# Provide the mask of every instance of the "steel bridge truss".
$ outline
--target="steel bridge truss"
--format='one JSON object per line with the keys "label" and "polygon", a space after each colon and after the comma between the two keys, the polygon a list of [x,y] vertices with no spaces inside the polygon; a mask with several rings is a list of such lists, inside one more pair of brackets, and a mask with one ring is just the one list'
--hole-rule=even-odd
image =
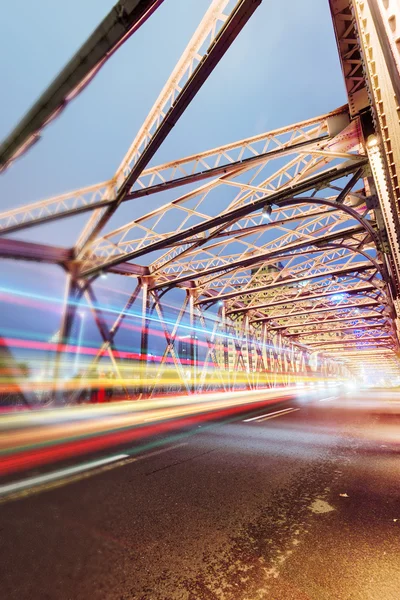
{"label": "steel bridge truss", "polygon": [[[219,387],[225,390],[247,387],[286,385],[310,374],[310,360],[317,355],[318,372],[325,376],[359,372],[364,355],[380,364],[381,356],[389,357],[390,365],[398,365],[396,258],[382,196],[382,187],[377,165],[385,162],[384,148],[370,143],[365,124],[365,79],[362,53],[355,33],[356,24],[348,2],[330,2],[351,105],[324,115],[157,166],[148,166],[158,148],[261,1],[242,0],[234,4],[226,0],[214,0],[183,54],[113,178],[108,181],[42,201],[13,208],[0,214],[0,253],[3,257],[60,264],[67,274],[65,310],[58,337],[58,355],[67,350],[78,303],[83,296],[90,307],[103,342],[91,366],[94,366],[107,354],[127,395],[133,395],[123,372],[115,338],[124,319],[141,303],[140,394],[150,396],[165,388],[166,374],[173,365],[177,378],[172,387],[189,393]],[[74,247],[67,249],[19,241],[6,236],[51,222],[62,220],[84,213],[89,218]],[[96,279],[109,272],[132,279],[132,295],[111,326],[95,296]],[[149,338],[155,318],[165,337],[165,350],[156,364],[149,364]],[[164,296],[174,289],[186,295],[173,323],[165,315]],[[177,348],[180,327],[189,327],[191,359],[185,363]],[[118,209],[130,202],[140,216],[116,228]],[[164,193],[176,195],[172,201],[162,203]],[[191,185],[190,190],[179,195],[179,187]],[[155,207],[147,213],[142,209],[153,202]],[[152,11],[159,3],[146,3]],[[11,162],[9,143],[6,163]],[[203,347],[200,361],[197,346]],[[61,366],[55,366],[56,380]]]}

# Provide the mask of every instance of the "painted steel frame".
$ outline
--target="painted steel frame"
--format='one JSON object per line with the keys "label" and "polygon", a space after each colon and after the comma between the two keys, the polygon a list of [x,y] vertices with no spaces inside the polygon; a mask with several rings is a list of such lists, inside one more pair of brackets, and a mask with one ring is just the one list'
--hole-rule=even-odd
{"label": "painted steel frame", "polygon": [[[396,174],[390,164],[389,137],[371,146],[364,112],[370,105],[367,89],[374,98],[373,105],[382,134],[382,108],[374,85],[369,34],[375,26],[382,48],[388,32],[384,18],[385,4],[352,0],[329,0],[350,104],[325,115],[147,169],[149,161],[262,0],[241,0],[229,11],[229,0],[214,0],[150,112],[114,177],[108,181],[0,214],[0,234],[5,235],[70,216],[88,212],[92,213],[74,248],[66,249],[4,238],[0,238],[0,256],[10,259],[39,261],[60,265],[67,273],[65,309],[58,337],[54,380],[59,381],[61,352],[66,352],[78,301],[84,295],[103,341],[93,361],[94,366],[107,354],[118,379],[122,382],[115,337],[124,319],[141,297],[141,397],[154,395],[169,360],[175,367],[182,390],[191,393],[217,387],[231,390],[244,385],[250,389],[262,385],[290,384],[299,373],[306,375],[311,353],[322,347],[321,374],[346,372],[342,362],[330,359],[337,344],[386,347],[390,357],[398,348],[396,322],[398,283],[396,277],[398,223],[390,219]],[[111,39],[107,51],[92,37],[84,47],[89,49],[86,71],[75,70],[68,90],[55,81],[46,93],[49,100],[52,88],[59,90],[40,117],[30,114],[6,144],[4,165],[14,159],[22,144],[42,127],[48,119],[94,75],[109,51],[113,52],[161,2],[132,2],[130,22]],[[138,279],[130,298],[110,329],[95,294],[96,277],[107,271]],[[122,203],[209,179],[199,187],[113,231],[102,231]],[[150,325],[153,312],[162,326],[166,347],[155,374],[148,364]],[[193,369],[189,381],[176,346],[178,331],[187,315],[189,320]],[[184,288],[186,296],[173,325],[166,320],[162,298],[167,290]],[[390,77],[396,92],[399,60],[391,40],[391,53],[380,62],[381,78]],[[205,335],[206,352],[203,364],[195,364],[197,324]],[[351,321],[349,326],[337,328],[341,340],[328,341],[323,324]],[[235,194],[214,214],[209,199],[222,190]],[[130,262],[143,257],[150,259],[145,266]],[[166,219],[177,220],[172,230],[165,227]],[[69,64],[59,77],[66,78],[72,69]],[[62,390],[55,388],[55,396],[62,400]],[[127,397],[136,396],[126,387]],[[304,321],[304,315],[318,315]],[[382,52],[374,43],[373,52]],[[264,220],[266,207],[270,220]],[[150,370],[155,380],[149,383]],[[389,176],[393,186],[388,192]]]}

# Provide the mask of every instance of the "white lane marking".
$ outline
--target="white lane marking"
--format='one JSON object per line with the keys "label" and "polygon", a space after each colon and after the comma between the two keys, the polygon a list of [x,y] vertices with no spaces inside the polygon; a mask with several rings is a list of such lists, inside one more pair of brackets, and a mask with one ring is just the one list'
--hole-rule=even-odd
{"label": "white lane marking", "polygon": [[330,396],[332,397],[322,398],[324,399],[319,399],[320,402],[323,402],[332,400],[337,398],[337,396]]}
{"label": "white lane marking", "polygon": [[282,413],[290,412],[295,410],[299,410],[300,409],[288,408],[286,409],[284,409],[270,413],[269,413],[255,417],[248,419],[244,420],[244,422],[248,422],[260,419],[267,417],[269,417],[272,415],[276,415]]}
{"label": "white lane marking", "polygon": [[103,466],[113,462],[129,458],[129,455],[125,454],[118,454],[110,457],[89,462],[73,467],[63,469],[39,476],[29,478],[12,483],[0,486],[0,497],[12,493],[35,486],[50,482],[65,477]]}
{"label": "white lane marking", "polygon": [[278,414],[271,416],[266,417],[258,421],[258,422],[262,422],[267,420],[277,418],[283,416],[287,416],[285,415],[290,414],[299,410],[301,410],[298,408],[294,408],[282,414]]}
{"label": "white lane marking", "polygon": [[[111,457],[62,470],[46,475],[28,479],[18,482],[0,487],[0,502],[7,501],[7,498],[14,498],[23,497],[28,493],[37,493],[44,489],[48,490],[63,484],[62,480],[68,478],[64,483],[66,484],[75,482],[99,472],[98,468],[113,468],[112,463],[120,463],[113,466],[117,467],[140,461],[161,454],[179,447],[187,445],[187,442],[183,442],[136,456],[125,454],[115,455]],[[44,486],[47,482],[48,486]]]}
{"label": "white lane marking", "polygon": [[187,442],[184,442],[180,443],[163,448],[144,454],[132,458],[132,463],[133,461],[137,462],[141,460],[155,456],[177,448],[180,447],[188,445]]}

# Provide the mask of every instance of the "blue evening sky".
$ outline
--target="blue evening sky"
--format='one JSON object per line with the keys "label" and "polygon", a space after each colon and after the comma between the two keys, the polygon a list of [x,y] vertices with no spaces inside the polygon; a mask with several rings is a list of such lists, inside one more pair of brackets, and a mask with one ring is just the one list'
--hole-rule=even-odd
{"label": "blue evening sky", "polygon": [[[282,0],[275,2],[264,0],[174,129],[156,157],[158,163],[321,114],[346,102],[345,94],[327,0]],[[5,208],[36,200],[110,178],[114,172],[209,4],[209,0],[165,0],[159,9],[131,39],[112,57],[90,85],[44,133],[42,140],[0,178],[1,206]],[[109,0],[72,0],[67,3],[21,0],[17,16],[11,2],[2,6],[3,29],[0,38],[2,92],[0,118],[0,139],[9,132],[113,5]]]}

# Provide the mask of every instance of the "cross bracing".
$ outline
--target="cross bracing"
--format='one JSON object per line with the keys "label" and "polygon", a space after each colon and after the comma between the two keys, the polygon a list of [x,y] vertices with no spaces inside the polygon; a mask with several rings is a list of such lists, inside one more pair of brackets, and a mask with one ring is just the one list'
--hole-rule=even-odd
{"label": "cross bracing", "polygon": [[[348,1],[331,1],[331,8],[350,104],[315,118],[227,144],[156,166],[148,166],[152,157],[260,3],[261,0],[213,1],[112,179],[39,202],[25,204],[0,213],[0,254],[8,258],[38,260],[62,265],[68,275],[65,315],[60,330],[60,342],[67,342],[78,298],[88,297],[104,343],[99,353],[108,353],[115,364],[114,329],[107,330],[92,288],[97,278],[108,271],[133,278],[135,290],[127,309],[142,299],[142,354],[146,353],[149,324],[148,310],[154,310],[163,326],[167,346],[161,368],[170,356],[186,389],[195,385],[186,383],[176,350],[177,326],[166,325],[161,300],[166,291],[178,288],[187,291],[179,321],[187,311],[193,328],[196,321],[207,331],[205,370],[199,375],[200,387],[205,386],[207,365],[229,370],[228,352],[233,351],[235,358],[231,368],[250,372],[277,368],[282,374],[296,363],[288,359],[289,353],[301,355],[319,350],[326,357],[336,357],[336,345],[385,348],[391,356],[398,348],[396,317],[398,286],[393,269],[397,259],[382,204],[381,189],[366,133],[365,114],[368,98],[363,67],[363,50],[357,37],[357,25]],[[8,239],[7,234],[23,235],[25,229],[68,218],[84,213],[89,218],[71,250]],[[113,216],[125,202],[140,205],[140,216],[113,229]],[[147,212],[145,199],[155,194],[162,198],[167,190],[175,198]],[[281,358],[264,355],[268,344],[283,351]],[[218,307],[218,318],[207,324],[206,310]],[[335,323],[336,339],[332,340],[325,326]],[[179,188],[191,184],[191,189],[180,195]],[[231,330],[229,343],[221,339]],[[125,317],[121,312],[116,328]],[[153,11],[159,3],[148,3]]]}

